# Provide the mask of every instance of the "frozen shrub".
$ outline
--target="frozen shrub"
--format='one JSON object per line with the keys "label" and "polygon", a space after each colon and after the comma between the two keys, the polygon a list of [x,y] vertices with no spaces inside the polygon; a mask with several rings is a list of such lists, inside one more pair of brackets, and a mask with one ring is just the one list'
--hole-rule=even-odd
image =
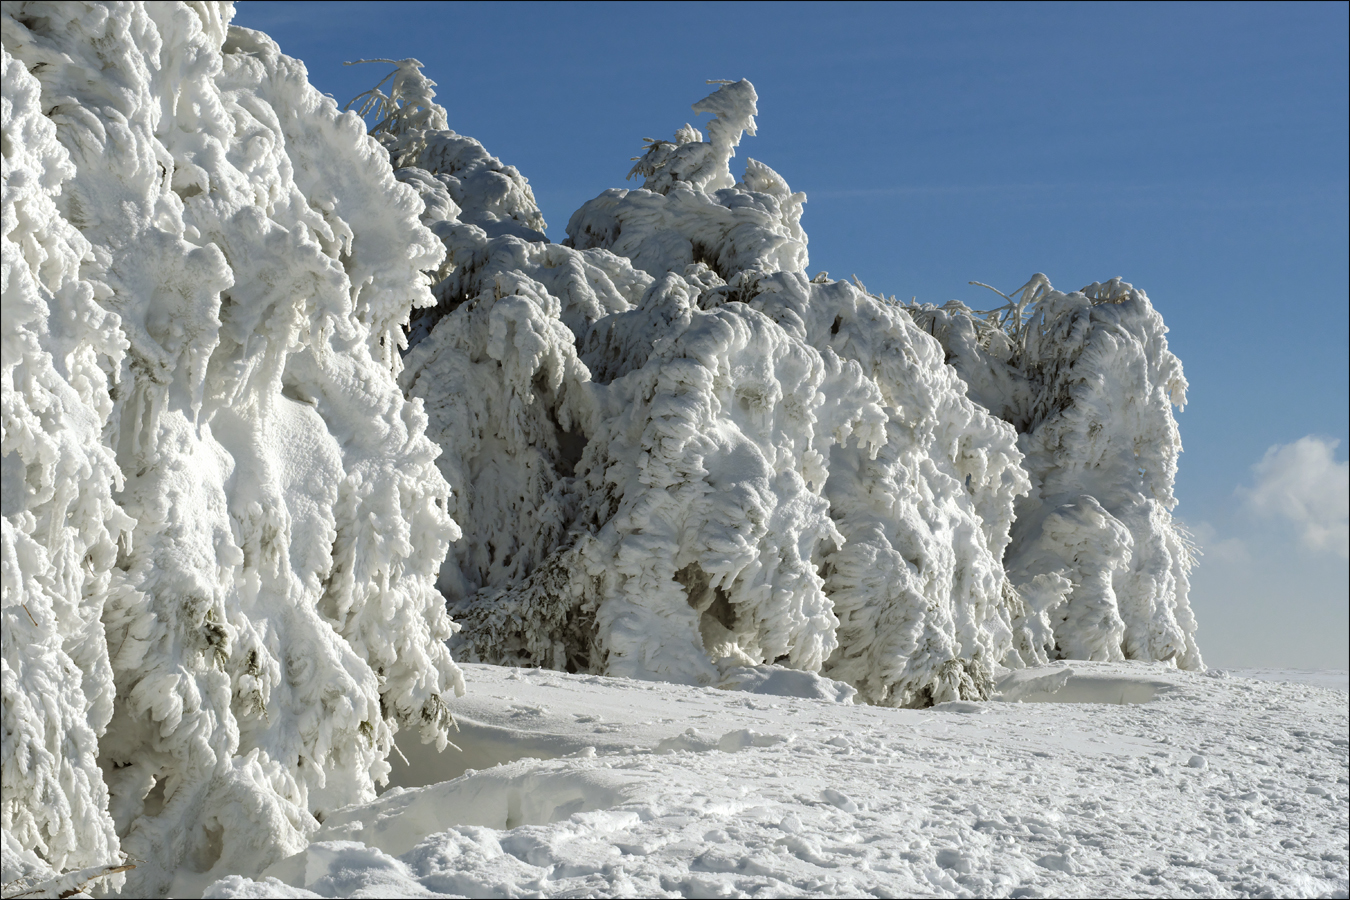
{"label": "frozen shrub", "polygon": [[7,3],[4,10],[4,250],[3,823],[6,846],[56,869],[110,863],[119,849],[140,859],[128,890],[161,895],[192,873],[255,871],[301,846],[326,810],[372,798],[400,726],[443,744],[449,716],[445,703],[463,684],[443,642],[452,629],[433,580],[456,528],[444,509],[447,493],[419,405],[405,400],[395,381],[409,309],[432,303],[427,276],[445,252],[418,220],[418,195],[394,179],[385,151],[308,83],[304,68],[262,34],[228,26],[229,5]]}

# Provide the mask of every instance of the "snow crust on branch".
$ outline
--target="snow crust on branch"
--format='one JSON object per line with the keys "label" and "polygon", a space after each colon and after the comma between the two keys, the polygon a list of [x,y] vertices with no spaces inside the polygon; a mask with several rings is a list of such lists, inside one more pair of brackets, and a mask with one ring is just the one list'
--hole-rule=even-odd
{"label": "snow crust on branch", "polygon": [[580,207],[567,225],[568,244],[579,249],[607,248],[655,277],[694,264],[704,264],[726,282],[743,272],[803,272],[808,263],[807,236],[800,224],[805,193],[791,191],[786,181],[768,166],[749,158],[744,179],[738,182],[729,171],[729,162],[744,132],[753,135],[757,96],[749,81],[725,82],[718,90],[693,107],[696,112],[712,112],[708,142],[689,124],[678,131],[674,142],[649,140],[647,151],[628,174],[646,177],[641,191],[610,189]]}
{"label": "snow crust on branch", "polygon": [[307,82],[305,70],[263,34],[229,26],[228,4],[7,3],[4,10],[3,299],[3,826],[7,860],[28,875],[107,863],[120,849],[141,860],[127,890],[161,896],[191,873],[254,871],[301,847],[326,811],[373,797],[399,726],[444,745],[449,716],[445,701],[464,687],[444,642],[453,630],[433,581],[456,529],[419,404],[405,400],[396,382],[409,307],[433,303],[427,275],[445,255],[439,240],[418,223],[418,195],[395,180],[384,150]]}

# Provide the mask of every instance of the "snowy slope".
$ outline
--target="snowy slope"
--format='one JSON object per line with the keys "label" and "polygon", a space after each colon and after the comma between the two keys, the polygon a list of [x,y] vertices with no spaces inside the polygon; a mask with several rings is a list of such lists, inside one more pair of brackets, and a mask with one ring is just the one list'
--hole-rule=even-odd
{"label": "snowy slope", "polygon": [[[898,710],[815,699],[476,665],[465,666],[469,692],[455,703],[464,753],[420,757],[395,772],[409,784],[453,780],[386,792],[379,800],[331,815],[306,852],[277,865],[262,880],[225,879],[206,896],[597,896],[1344,896],[1347,886],[1347,694],[1306,684],[1190,674],[1155,663],[1075,663],[1012,673],[1002,701],[945,704],[926,710]],[[787,685],[802,694],[828,685]]]}

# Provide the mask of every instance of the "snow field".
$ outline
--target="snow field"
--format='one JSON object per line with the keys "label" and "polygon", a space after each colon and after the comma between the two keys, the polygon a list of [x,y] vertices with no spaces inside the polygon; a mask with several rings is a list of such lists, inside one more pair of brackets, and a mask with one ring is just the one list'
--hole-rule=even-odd
{"label": "snow field", "polygon": [[466,758],[485,766],[493,748],[528,747],[535,756],[466,772],[453,750],[440,760],[425,755],[401,773],[409,785],[329,816],[309,849],[271,868],[259,881],[234,877],[215,883],[205,896],[688,896],[1343,896],[1347,888],[1347,702],[1345,692],[1312,685],[1190,674],[1151,663],[1077,663],[1005,676],[1001,687],[1044,702],[953,702],[925,710],[899,710],[802,698],[468,664],[469,693],[454,702]]}

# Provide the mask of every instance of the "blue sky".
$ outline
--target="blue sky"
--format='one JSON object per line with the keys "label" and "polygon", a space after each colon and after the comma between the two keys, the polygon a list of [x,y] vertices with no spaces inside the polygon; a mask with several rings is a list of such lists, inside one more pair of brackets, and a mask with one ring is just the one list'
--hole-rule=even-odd
{"label": "blue sky", "polygon": [[[423,62],[456,131],[473,136],[529,178],[555,240],[562,240],[570,213],[606,188],[620,186],[643,137],[669,137],[707,92],[705,78],[750,78],[759,93],[759,133],[738,151],[769,164],[809,197],[803,222],[810,236],[811,270],[858,276],[873,290],[939,304],[953,298],[987,306],[973,279],[1011,290],[1040,270],[1064,290],[1118,275],[1146,290],[1172,330],[1169,339],[1191,382],[1190,404],[1179,417],[1184,444],[1176,514],[1196,531],[1207,554],[1193,580],[1201,647],[1211,665],[1348,666],[1347,563],[1335,540],[1314,539],[1306,516],[1319,514],[1344,531],[1342,496],[1347,443],[1350,117],[1347,4],[630,4],[240,3],[234,24],[263,29],[308,66],[311,82],[343,103],[384,76],[387,66],[341,66],[346,59],[414,56]],[[1340,444],[1330,454],[1278,452],[1256,473],[1268,450],[1311,435]],[[1277,487],[1308,494],[1289,503],[1258,502]]]}

